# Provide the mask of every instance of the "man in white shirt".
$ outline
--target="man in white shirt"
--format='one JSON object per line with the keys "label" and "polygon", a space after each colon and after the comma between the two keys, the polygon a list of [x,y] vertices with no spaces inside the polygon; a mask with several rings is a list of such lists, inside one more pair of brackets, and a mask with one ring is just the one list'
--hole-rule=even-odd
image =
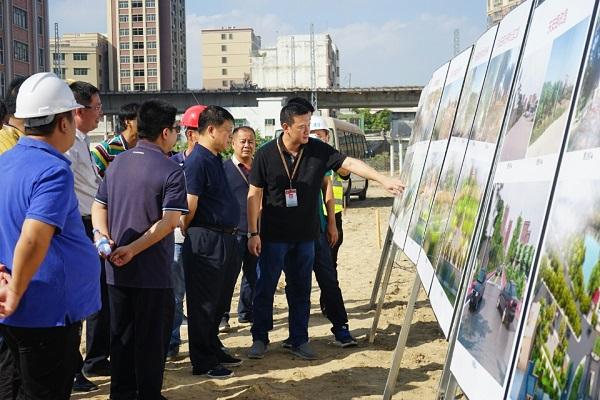
{"label": "man in white shirt", "polygon": [[[93,241],[91,217],[91,208],[101,180],[94,165],[90,150],[90,144],[87,134],[97,128],[99,122],[103,114],[99,91],[96,87],[86,82],[75,81],[70,86],[77,102],[85,107],[75,112],[76,134],[76,139],[71,149],[64,154],[72,161],[71,168],[74,175],[75,192],[79,202],[79,209],[88,237]],[[86,357],[81,366],[81,371],[77,371],[73,390],[86,392],[97,389],[96,385],[86,379],[83,374],[90,376],[110,376],[110,365],[108,359],[110,352],[110,320],[104,267],[101,269],[101,293],[102,307],[100,311],[86,320]]]}

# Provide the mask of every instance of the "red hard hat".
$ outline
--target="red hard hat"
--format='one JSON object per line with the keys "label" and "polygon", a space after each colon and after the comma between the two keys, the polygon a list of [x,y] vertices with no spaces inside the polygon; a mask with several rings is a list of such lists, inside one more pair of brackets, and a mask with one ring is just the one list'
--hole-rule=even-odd
{"label": "red hard hat", "polygon": [[189,128],[196,129],[198,128],[199,120],[201,113],[208,107],[204,105],[195,105],[188,108],[184,113],[180,121],[180,125]]}

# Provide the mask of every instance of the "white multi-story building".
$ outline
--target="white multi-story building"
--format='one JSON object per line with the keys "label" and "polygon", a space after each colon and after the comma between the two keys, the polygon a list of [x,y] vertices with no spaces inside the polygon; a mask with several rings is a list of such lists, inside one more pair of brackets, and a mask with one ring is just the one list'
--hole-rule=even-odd
{"label": "white multi-story building", "polygon": [[[258,56],[251,57],[251,81],[260,88],[312,88],[311,35],[292,35],[279,37],[275,46],[268,48],[260,48]],[[314,41],[315,56],[314,60],[315,72],[315,88],[322,88],[339,87],[339,51],[328,34],[314,34]]]}
{"label": "white multi-story building", "polygon": [[185,13],[185,0],[108,0],[107,4],[108,28],[108,38],[112,48],[109,54],[111,81],[117,82],[117,87],[110,90],[129,91],[182,90],[187,88]]}
{"label": "white multi-story building", "polygon": [[495,24],[499,22],[504,16],[514,8],[526,0],[487,0],[487,6],[488,22],[490,26]]}

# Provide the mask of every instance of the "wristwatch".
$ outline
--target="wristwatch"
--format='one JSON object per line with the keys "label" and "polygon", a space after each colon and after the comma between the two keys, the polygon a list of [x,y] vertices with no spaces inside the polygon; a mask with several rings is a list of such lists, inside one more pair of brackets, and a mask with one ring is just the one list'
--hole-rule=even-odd
{"label": "wristwatch", "polygon": [[258,236],[259,234],[259,232],[248,232],[247,234],[247,238],[250,239],[251,237]]}

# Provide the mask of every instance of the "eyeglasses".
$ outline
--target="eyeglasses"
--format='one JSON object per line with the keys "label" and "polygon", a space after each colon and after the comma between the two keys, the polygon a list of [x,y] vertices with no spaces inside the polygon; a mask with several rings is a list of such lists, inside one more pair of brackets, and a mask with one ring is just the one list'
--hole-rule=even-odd
{"label": "eyeglasses", "polygon": [[88,109],[92,109],[96,111],[98,111],[102,110],[103,106],[104,105],[100,104],[96,106],[91,106],[85,105],[84,108]]}
{"label": "eyeglasses", "polygon": [[175,131],[176,133],[180,133],[181,129],[181,126],[179,125],[175,125],[177,126],[172,126],[170,129]]}

